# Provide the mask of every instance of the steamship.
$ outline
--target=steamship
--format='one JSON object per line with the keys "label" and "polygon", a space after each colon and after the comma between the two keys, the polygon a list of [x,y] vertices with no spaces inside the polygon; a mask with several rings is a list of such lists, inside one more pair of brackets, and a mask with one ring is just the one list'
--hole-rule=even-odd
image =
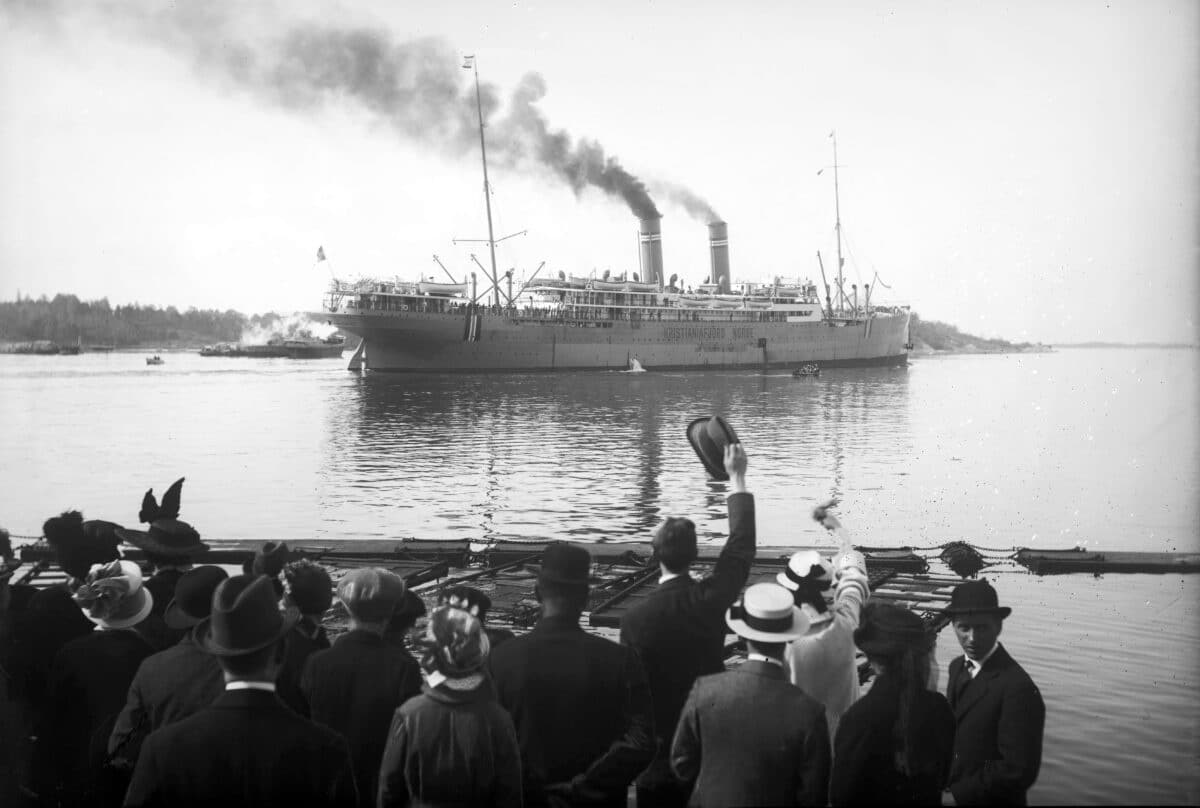
{"label": "steamship", "polygon": [[867,285],[862,299],[839,293],[840,305],[820,300],[814,283],[730,284],[727,224],[709,224],[712,282],[689,293],[663,277],[660,221],[642,220],[639,235],[643,273],[632,278],[567,276],[531,280],[521,290],[504,292],[493,282],[491,303],[478,303],[476,275],[464,283],[383,281],[333,282],[320,318],[363,339],[356,358],[366,369],[388,371],[501,371],[626,369],[635,358],[646,369],[794,368],[810,363],[820,367],[903,364],[907,361],[909,314],[907,307],[873,307]]}
{"label": "steamship", "polygon": [[[840,212],[838,218],[838,271],[835,279],[836,305],[826,282],[824,305],[814,283],[774,281],[768,284],[731,284],[727,224],[719,221],[708,224],[712,282],[687,291],[663,275],[661,219],[656,210],[639,216],[639,253],[641,272],[632,278],[559,276],[538,281],[538,273],[514,294],[511,270],[503,276],[507,281],[502,300],[501,276],[497,273],[482,110],[479,106],[479,128],[491,264],[482,296],[474,272],[465,282],[363,280],[352,284],[334,280],[318,317],[362,339],[350,367],[381,371],[468,372],[646,368],[651,369],[795,368],[802,365],[833,366],[905,364],[907,360],[909,309],[871,306],[869,285],[864,286],[861,306],[856,286],[847,295],[842,277]],[[835,201],[837,190],[836,140],[834,144]]]}

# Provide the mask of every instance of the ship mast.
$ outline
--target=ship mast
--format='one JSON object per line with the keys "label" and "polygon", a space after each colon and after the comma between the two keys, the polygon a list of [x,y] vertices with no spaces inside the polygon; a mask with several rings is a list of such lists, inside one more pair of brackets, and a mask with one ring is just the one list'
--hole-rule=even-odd
{"label": "ship mast", "polygon": [[478,72],[475,57],[472,55],[465,57],[464,68],[472,69],[475,83],[483,176],[485,201],[488,229],[488,243],[490,254],[491,277],[493,284],[493,297],[494,305],[499,306],[500,300],[500,294],[495,252],[495,243],[490,201],[490,187],[488,176],[484,130]]}
{"label": "ship mast", "polygon": [[836,139],[836,132],[831,130],[830,137],[832,139],[834,160],[833,164],[835,189],[835,214],[836,218],[835,229],[837,240],[837,248],[838,266],[837,281],[839,292],[839,304],[838,308],[839,314],[844,312],[844,289],[843,266],[844,262],[842,251],[840,214],[840,201],[838,181],[838,169]]}

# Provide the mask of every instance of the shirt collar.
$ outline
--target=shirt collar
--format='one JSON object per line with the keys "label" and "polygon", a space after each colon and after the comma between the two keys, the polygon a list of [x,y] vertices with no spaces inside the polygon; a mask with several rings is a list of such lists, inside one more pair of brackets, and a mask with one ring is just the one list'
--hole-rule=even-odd
{"label": "shirt collar", "polygon": [[784,662],[766,655],[754,653],[750,653],[746,656],[748,661],[756,661],[765,662],[777,666],[782,670],[784,667]]}
{"label": "shirt collar", "polygon": [[225,688],[226,691],[246,690],[258,690],[275,693],[276,689],[275,682],[242,680],[238,680],[226,683]]}
{"label": "shirt collar", "polygon": [[[968,657],[964,657],[964,665],[966,665],[970,674],[973,679],[979,674],[985,664],[996,652],[1001,647],[998,640],[989,651],[982,659],[976,660],[972,660]],[[967,662],[973,663],[971,665],[967,665]]]}
{"label": "shirt collar", "polygon": [[660,575],[658,582],[660,586],[661,585],[671,580],[681,577],[682,573],[673,573],[667,572]]}

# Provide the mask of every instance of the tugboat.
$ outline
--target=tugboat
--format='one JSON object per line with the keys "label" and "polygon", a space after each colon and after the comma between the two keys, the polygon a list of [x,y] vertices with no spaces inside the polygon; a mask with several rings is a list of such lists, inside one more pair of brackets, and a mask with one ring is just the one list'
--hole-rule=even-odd
{"label": "tugboat", "polygon": [[145,361],[147,365],[161,365],[165,363],[161,356],[156,354],[156,355],[150,357],[146,357]]}
{"label": "tugboat", "polygon": [[809,377],[815,377],[820,375],[820,367],[814,363],[807,363],[793,370],[792,375],[794,378]]}

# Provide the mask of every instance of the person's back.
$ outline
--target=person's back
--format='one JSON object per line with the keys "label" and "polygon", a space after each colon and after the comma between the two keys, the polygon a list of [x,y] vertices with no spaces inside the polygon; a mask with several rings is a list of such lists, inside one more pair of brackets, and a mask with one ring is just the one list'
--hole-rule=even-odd
{"label": "person's back", "polygon": [[420,692],[421,678],[419,666],[410,654],[383,639],[383,632],[395,609],[404,597],[405,585],[400,577],[386,570],[363,569],[349,572],[339,584],[338,594],[351,616],[351,630],[337,639],[331,648],[313,653],[306,664],[299,684],[313,720],[336,731],[348,742],[362,806],[374,805],[378,773],[393,713],[405,701]]}
{"label": "person's back", "polygon": [[746,457],[739,445],[730,444],[725,463],[731,475],[733,492],[728,499],[730,535],[709,577],[696,583],[689,575],[689,566],[696,556],[695,525],[688,519],[670,519],[655,533],[654,544],[662,573],[659,586],[644,600],[630,608],[621,620],[621,642],[633,648],[644,665],[653,701],[657,748],[654,761],[638,779],[638,801],[659,804],[684,804],[687,796],[670,771],[669,750],[678,719],[691,687],[699,676],[724,671],[726,627],[723,615],[746,582],[755,554],[755,521],[754,500],[745,487]]}
{"label": "person's back", "polygon": [[426,636],[420,640],[422,664],[429,678],[421,694],[410,699],[395,711],[379,771],[378,808],[405,805],[459,805],[520,806],[522,802],[522,775],[517,738],[511,717],[497,702],[493,686],[482,671],[490,646],[478,617],[458,606],[442,605],[431,614]]}
{"label": "person's back", "polygon": [[675,776],[692,787],[690,806],[764,805],[825,805],[831,755],[823,706],[788,681],[783,660],[785,644],[808,630],[807,620],[794,603],[790,592],[776,583],[761,583],[748,587],[741,602],[730,607],[725,620],[730,628],[747,642],[748,660],[734,670],[699,678],[689,694],[673,738],[670,761]]}
{"label": "person's back", "polygon": [[[652,716],[649,693],[642,667],[633,650],[584,632],[577,622],[586,596],[590,559],[582,548],[553,545],[546,553],[538,585],[545,614],[531,632],[500,645],[490,657],[490,668],[500,702],[513,718],[521,750],[525,803],[532,805],[544,804],[550,791],[573,801],[624,805],[629,782],[649,763],[653,755]],[[569,586],[571,595],[561,594]]]}
{"label": "person's back", "polygon": [[212,615],[194,629],[199,646],[217,658],[226,681],[225,690],[213,705],[151,734],[144,743],[125,797],[125,806],[231,805],[264,806],[328,805],[351,808],[357,804],[357,795],[347,744],[337,733],[295,714],[275,695],[275,682],[284,660],[283,640],[298,618],[295,612],[281,613],[268,577],[239,575],[221,582],[212,597]]}
{"label": "person's back", "polygon": [[125,806],[245,806],[356,805],[356,796],[346,743],[337,733],[297,715],[272,693],[253,690],[237,690],[224,692],[212,706],[151,734],[143,746],[126,799]]}

